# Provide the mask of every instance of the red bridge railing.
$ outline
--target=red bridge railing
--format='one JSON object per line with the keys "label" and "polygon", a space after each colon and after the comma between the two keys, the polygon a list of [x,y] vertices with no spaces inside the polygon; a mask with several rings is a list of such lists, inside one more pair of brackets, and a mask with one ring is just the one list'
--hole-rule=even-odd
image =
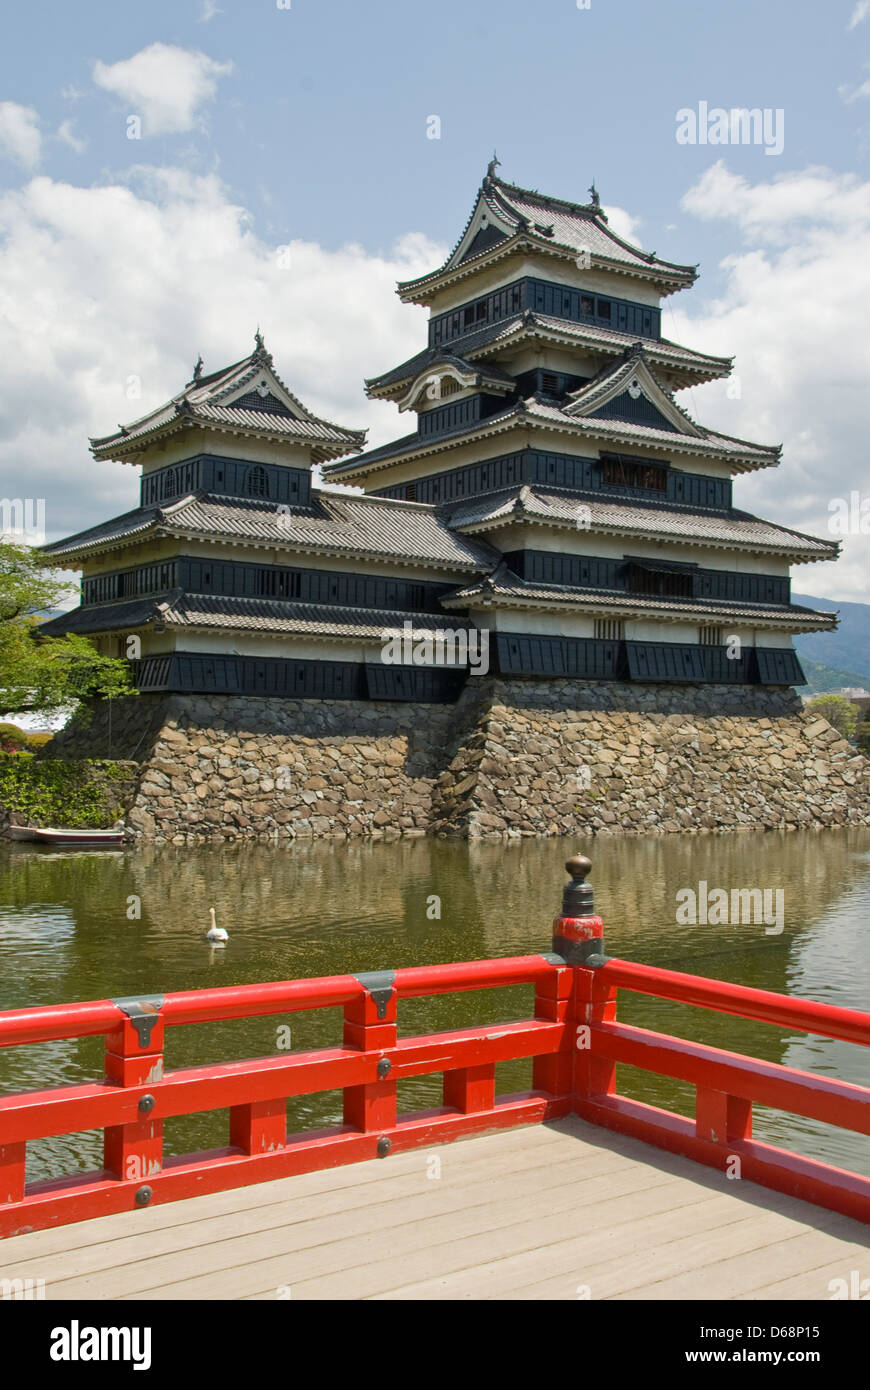
{"label": "red bridge railing", "polygon": [[[105,1036],[105,1076],[96,1083],[0,1096],[0,1237],[375,1157],[497,1128],[550,1120],[570,1113],[718,1168],[805,1199],[870,1223],[870,1180],[751,1138],[753,1102],[865,1134],[870,1133],[870,1089],[616,1022],[619,988],[870,1046],[870,1014],[608,958],[604,954],[602,921],[593,914],[588,859],[568,860],[571,876],[554,929],[553,953],[491,960],[0,1012],[0,1047],[98,1035]],[[166,1027],[340,1006],[344,1013],[343,1046],[165,1072],[163,1054]],[[535,986],[533,1016],[524,1020],[398,1039],[397,1006],[400,999],[523,984]],[[104,1131],[104,1167],[96,1172],[25,1183],[26,1145],[32,1140],[98,1128]],[[698,1094],[695,1121],[616,1094],[616,1068],[619,1062],[692,1083]],[[168,1117],[229,1108],[229,1144],[218,1151],[164,1158],[162,1129]],[[338,1089],[343,1091],[343,1125],[287,1136],[286,1103],[290,1097]],[[407,1115],[397,1115],[397,1082],[433,1072],[443,1074],[443,1106]],[[496,1063],[533,1057],[533,1090],[496,1097]]]}

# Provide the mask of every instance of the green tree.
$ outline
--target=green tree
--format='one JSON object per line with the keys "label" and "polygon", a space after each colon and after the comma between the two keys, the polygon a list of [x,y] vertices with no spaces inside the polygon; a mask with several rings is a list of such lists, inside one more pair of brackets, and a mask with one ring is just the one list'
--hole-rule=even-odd
{"label": "green tree", "polygon": [[75,589],[56,572],[47,569],[40,553],[25,545],[0,539],[0,710],[12,713],[50,713],[67,708],[75,708],[84,700],[135,694],[128,661],[100,655],[86,638],[74,634],[56,638],[42,636],[38,630],[46,610],[54,607],[73,594]]}
{"label": "green tree", "polygon": [[843,696],[836,694],[823,694],[807,702],[806,710],[825,719],[845,738],[853,738],[856,730],[859,712],[857,706]]}

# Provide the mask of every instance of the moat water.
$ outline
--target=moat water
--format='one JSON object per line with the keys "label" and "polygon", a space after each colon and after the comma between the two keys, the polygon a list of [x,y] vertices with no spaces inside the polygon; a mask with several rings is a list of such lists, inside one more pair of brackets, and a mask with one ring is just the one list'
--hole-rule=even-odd
{"label": "moat water", "polygon": [[[471,843],[419,839],[386,843],[325,842],[198,848],[151,847],[136,851],[55,853],[19,844],[0,848],[0,1009],[517,954],[548,950],[568,855],[580,849],[594,860],[592,880],[610,954],[850,1007],[870,1010],[870,830],[715,836]],[[621,1019],[808,1070],[870,1085],[870,1050],[622,992],[619,1009]],[[276,1053],[277,1028],[290,1023],[294,1051],[340,1042],[341,1010],[325,1011],[169,1029],[166,1056],[170,1068]],[[0,1051],[0,1093],[77,1083],[101,1076],[102,1040],[84,1038]],[[401,1034],[522,1017],[530,1011],[530,987],[406,1001],[399,1006]],[[783,930],[760,923],[693,925],[677,921],[678,893],[702,882],[713,888],[783,890]],[[870,1140],[806,1120],[757,1108],[755,1134],[785,1147],[870,1175]],[[28,1177],[54,1176],[101,1166],[101,1136],[92,1132],[40,1141],[29,1146]],[[178,1154],[227,1143],[227,1111],[174,1119],[166,1124],[166,1152]],[[691,1115],[694,1095],[688,1085],[619,1068],[618,1086],[624,1093]],[[287,1102],[292,1132],[341,1120],[341,1095],[330,1093]],[[440,1076],[399,1083],[400,1112],[440,1103]],[[496,1081],[500,1093],[529,1087],[532,1063],[500,1064]],[[212,904],[231,937],[226,949],[213,949],[203,940]]]}

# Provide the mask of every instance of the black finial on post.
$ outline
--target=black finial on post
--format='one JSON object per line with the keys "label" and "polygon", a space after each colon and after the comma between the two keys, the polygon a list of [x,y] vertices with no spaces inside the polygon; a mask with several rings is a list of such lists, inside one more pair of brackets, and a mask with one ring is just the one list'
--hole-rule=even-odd
{"label": "black finial on post", "polygon": [[570,880],[563,889],[562,908],[562,916],[572,918],[584,917],[592,914],[594,910],[594,895],[592,886],[584,881],[592,868],[591,860],[583,856],[577,855],[567,860],[565,866],[571,876]]}
{"label": "black finial on post", "polygon": [[565,864],[571,878],[563,890],[561,915],[555,919],[553,926],[553,952],[570,965],[594,968],[604,964],[608,958],[604,951],[602,919],[594,914],[594,898],[592,886],[585,881],[592,868],[591,860],[581,855],[574,855]]}

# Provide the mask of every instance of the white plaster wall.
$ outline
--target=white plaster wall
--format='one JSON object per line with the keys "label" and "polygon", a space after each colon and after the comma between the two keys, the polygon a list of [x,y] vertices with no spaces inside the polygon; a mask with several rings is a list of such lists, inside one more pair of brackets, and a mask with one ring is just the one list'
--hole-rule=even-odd
{"label": "white plaster wall", "polygon": [[789,561],[782,557],[746,553],[732,546],[718,547],[691,544],[677,540],[661,542],[630,536],[613,537],[589,530],[562,528],[556,529],[542,525],[519,525],[490,529],[479,533],[481,539],[504,551],[530,549],[568,555],[591,556],[607,559],[622,559],[626,554],[635,557],[697,564],[701,567],[745,573],[789,576]]}
{"label": "white plaster wall", "polygon": [[257,463],[282,464],[289,467],[308,469],[311,464],[311,447],[293,442],[274,442],[253,437],[242,437],[226,432],[195,428],[172,436],[164,442],[149,445],[146,457],[141,460],[143,472],[149,473],[172,464],[186,460],[200,454],[212,454]]}
{"label": "white plaster wall", "polygon": [[526,276],[550,281],[577,289],[628,300],[659,308],[662,297],[660,291],[648,281],[628,273],[624,274],[602,270],[582,270],[572,262],[543,254],[539,255],[512,256],[453,285],[438,291],[431,301],[430,316],[434,317]]}

